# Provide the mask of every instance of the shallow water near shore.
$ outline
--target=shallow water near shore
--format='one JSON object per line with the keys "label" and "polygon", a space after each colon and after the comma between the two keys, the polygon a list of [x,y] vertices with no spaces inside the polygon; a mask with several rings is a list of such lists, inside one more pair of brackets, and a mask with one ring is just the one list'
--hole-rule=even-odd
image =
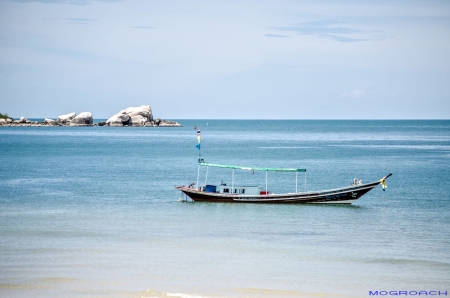
{"label": "shallow water near shore", "polygon": [[[138,127],[0,127],[0,257],[0,297],[366,297],[375,290],[449,291],[450,265],[450,121],[352,121],[174,120],[182,124],[182,128]],[[351,205],[274,205],[198,203],[179,201],[181,195],[172,187],[196,182],[198,153],[195,126],[202,126],[202,156],[206,162],[259,167],[298,167],[307,169],[306,184],[303,176],[299,175],[299,190],[319,190],[349,185],[356,177],[364,182],[375,181],[392,172],[385,193],[379,186]],[[295,173],[269,173],[269,190],[276,193],[295,191]],[[265,173],[236,172],[237,183],[265,185]],[[210,168],[207,183],[231,182],[231,170]],[[201,169],[200,184],[206,183],[206,171]]]}

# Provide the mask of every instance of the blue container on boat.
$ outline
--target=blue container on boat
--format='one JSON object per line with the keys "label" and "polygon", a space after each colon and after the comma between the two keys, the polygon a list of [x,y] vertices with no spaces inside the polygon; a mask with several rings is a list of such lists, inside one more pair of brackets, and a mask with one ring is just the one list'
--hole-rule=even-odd
{"label": "blue container on boat", "polygon": [[214,185],[206,185],[205,188],[205,192],[216,192],[216,186]]}

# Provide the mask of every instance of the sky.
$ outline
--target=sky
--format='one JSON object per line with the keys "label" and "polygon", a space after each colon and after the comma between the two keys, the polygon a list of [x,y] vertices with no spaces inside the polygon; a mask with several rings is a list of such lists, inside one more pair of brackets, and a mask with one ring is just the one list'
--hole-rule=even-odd
{"label": "sky", "polygon": [[450,119],[450,1],[416,0],[402,1],[370,0],[366,1],[238,0],[168,0],[162,1],[128,0],[0,0],[0,112],[16,118],[52,118],[69,113],[91,112],[94,118],[108,118],[126,107],[150,105],[154,116],[164,119]]}

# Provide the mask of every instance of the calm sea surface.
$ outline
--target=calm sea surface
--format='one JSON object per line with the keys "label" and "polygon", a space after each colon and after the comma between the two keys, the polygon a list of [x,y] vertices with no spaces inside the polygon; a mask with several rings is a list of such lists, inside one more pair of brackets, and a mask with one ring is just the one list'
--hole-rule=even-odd
{"label": "calm sea surface", "polygon": [[[450,121],[295,121],[177,120],[185,126],[181,128],[94,127],[0,127],[0,297],[360,297],[369,297],[369,291],[450,291]],[[299,178],[299,190],[317,190],[346,186],[355,178],[368,182],[378,180],[392,171],[385,193],[379,186],[350,206],[221,204],[182,202],[173,185],[187,185],[197,180],[196,125],[202,127],[202,156],[206,162],[261,167],[303,167],[307,169],[306,184],[302,173]],[[295,173],[269,173],[269,189],[274,193],[295,191]],[[235,182],[265,185],[265,173],[235,172]],[[231,170],[210,168],[207,183],[231,182]],[[205,169],[201,168],[200,185],[205,183]]]}

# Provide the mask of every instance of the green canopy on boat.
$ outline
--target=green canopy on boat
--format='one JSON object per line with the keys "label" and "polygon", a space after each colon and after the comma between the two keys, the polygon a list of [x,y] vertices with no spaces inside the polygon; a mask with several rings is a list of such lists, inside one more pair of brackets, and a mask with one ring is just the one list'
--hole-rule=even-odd
{"label": "green canopy on boat", "polygon": [[205,163],[199,163],[200,166],[215,167],[223,168],[236,169],[246,170],[261,171],[268,171],[287,172],[306,172],[306,169],[292,168],[269,168],[249,167],[236,166],[228,165],[215,164]]}

